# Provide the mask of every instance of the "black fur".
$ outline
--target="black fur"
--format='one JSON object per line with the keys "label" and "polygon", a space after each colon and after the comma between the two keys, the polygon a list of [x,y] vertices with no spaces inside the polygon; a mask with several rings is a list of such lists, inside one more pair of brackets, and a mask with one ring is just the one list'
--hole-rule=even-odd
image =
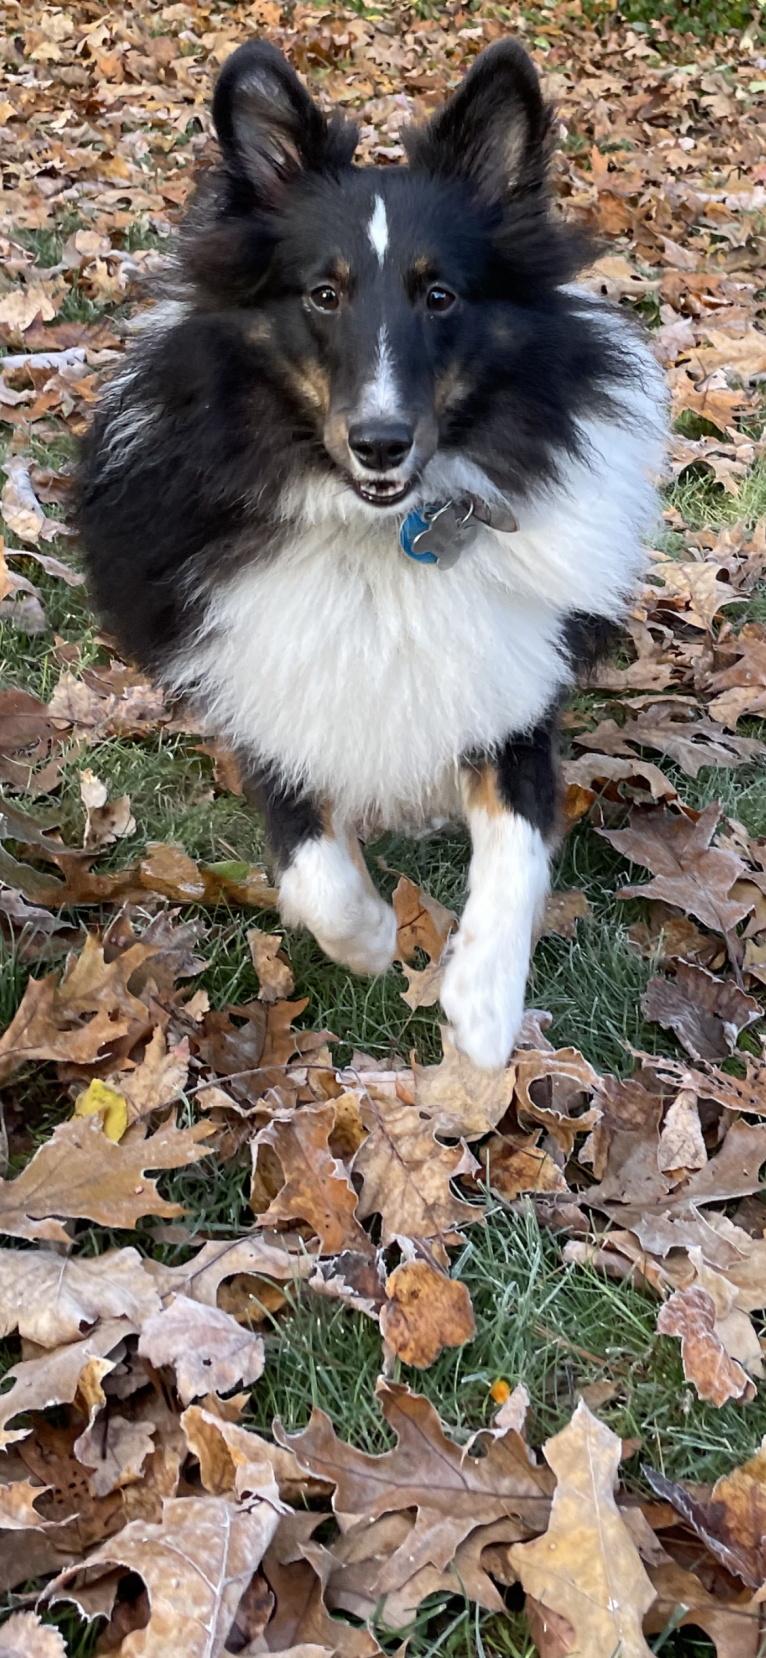
{"label": "black fur", "polygon": [[284,868],[298,847],[306,841],[319,838],[323,831],[322,816],[310,796],[284,786],[273,769],[268,767],[255,768],[249,755],[240,755],[245,799],[257,807],[263,816],[268,841],[278,869]]}

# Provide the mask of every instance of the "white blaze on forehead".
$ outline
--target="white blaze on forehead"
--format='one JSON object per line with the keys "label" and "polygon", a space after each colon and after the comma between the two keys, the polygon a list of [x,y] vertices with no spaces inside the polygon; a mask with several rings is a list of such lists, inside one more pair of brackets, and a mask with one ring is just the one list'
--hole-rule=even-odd
{"label": "white blaze on forehead", "polygon": [[382,197],[376,196],[374,209],[367,227],[369,239],[381,265],[382,265],[388,246],[389,234],[385,204]]}
{"label": "white blaze on forehead", "polygon": [[375,373],[364,389],[361,401],[361,413],[363,417],[395,417],[399,414],[398,399],[398,391],[394,369],[394,362],[388,339],[386,326],[382,326],[379,330]]}

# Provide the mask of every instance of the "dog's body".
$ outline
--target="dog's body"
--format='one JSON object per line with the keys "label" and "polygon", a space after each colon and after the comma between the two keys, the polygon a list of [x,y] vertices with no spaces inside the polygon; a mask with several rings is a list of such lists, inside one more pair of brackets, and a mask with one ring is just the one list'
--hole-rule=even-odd
{"label": "dog's body", "polygon": [[[463,813],[473,836],[469,902],[443,978],[442,1002],[460,1045],[480,1066],[505,1063],[521,1016],[531,939],[548,884],[548,853],[556,828],[554,730],[557,704],[590,646],[623,611],[642,563],[640,535],[650,516],[663,421],[661,381],[648,349],[627,319],[570,286],[583,252],[571,229],[551,218],[544,191],[547,116],[529,59],[511,42],[487,51],[443,111],[408,140],[410,168],[354,169],[348,128],[324,121],[282,58],[265,45],[241,47],[222,71],[214,111],[224,159],[190,213],[178,256],[178,298],[158,310],[98,417],[83,467],[82,523],[93,591],[103,613],[129,650],[171,688],[190,692],[246,760],[278,859],[281,910],[287,924],[307,924],[328,953],[359,971],[384,971],[394,955],[395,923],[359,858],[355,830]],[[419,562],[404,549],[414,510],[448,507],[445,566]]]}

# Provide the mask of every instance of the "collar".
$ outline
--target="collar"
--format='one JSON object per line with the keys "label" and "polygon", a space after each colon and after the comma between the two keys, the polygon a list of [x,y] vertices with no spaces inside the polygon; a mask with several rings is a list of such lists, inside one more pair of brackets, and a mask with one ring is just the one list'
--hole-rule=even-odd
{"label": "collar", "polygon": [[457,562],[463,552],[475,539],[481,524],[503,533],[512,533],[518,529],[518,523],[512,512],[504,506],[489,505],[475,495],[464,494],[442,502],[428,503],[411,511],[402,523],[399,534],[400,545],[407,557],[424,564],[435,564],[442,569],[448,569]]}

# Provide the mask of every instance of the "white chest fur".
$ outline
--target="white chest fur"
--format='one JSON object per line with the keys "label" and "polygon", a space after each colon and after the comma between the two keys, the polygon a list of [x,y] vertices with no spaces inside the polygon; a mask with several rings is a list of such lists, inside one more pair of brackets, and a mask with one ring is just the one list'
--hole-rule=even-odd
{"label": "white chest fur", "polygon": [[[439,808],[461,754],[530,728],[549,705],[568,675],[558,647],[564,616],[574,610],[615,617],[625,605],[642,563],[640,537],[654,506],[649,474],[658,460],[656,384],[633,395],[630,426],[588,425],[588,462],[571,465],[559,486],[530,505],[517,507],[519,531],[503,535],[485,529],[449,571],[417,564],[405,556],[398,545],[398,520],[363,507],[339,478],[307,489],[289,505],[293,523],[286,545],[272,560],[255,561],[210,595],[204,629],[176,666],[175,683],[200,695],[211,722],[224,736],[278,767],[285,778],[333,800],[347,819],[376,818],[388,822]],[[451,461],[448,476],[437,459],[424,480],[424,498],[442,498],[462,487],[491,499],[492,487],[470,467]]]}

